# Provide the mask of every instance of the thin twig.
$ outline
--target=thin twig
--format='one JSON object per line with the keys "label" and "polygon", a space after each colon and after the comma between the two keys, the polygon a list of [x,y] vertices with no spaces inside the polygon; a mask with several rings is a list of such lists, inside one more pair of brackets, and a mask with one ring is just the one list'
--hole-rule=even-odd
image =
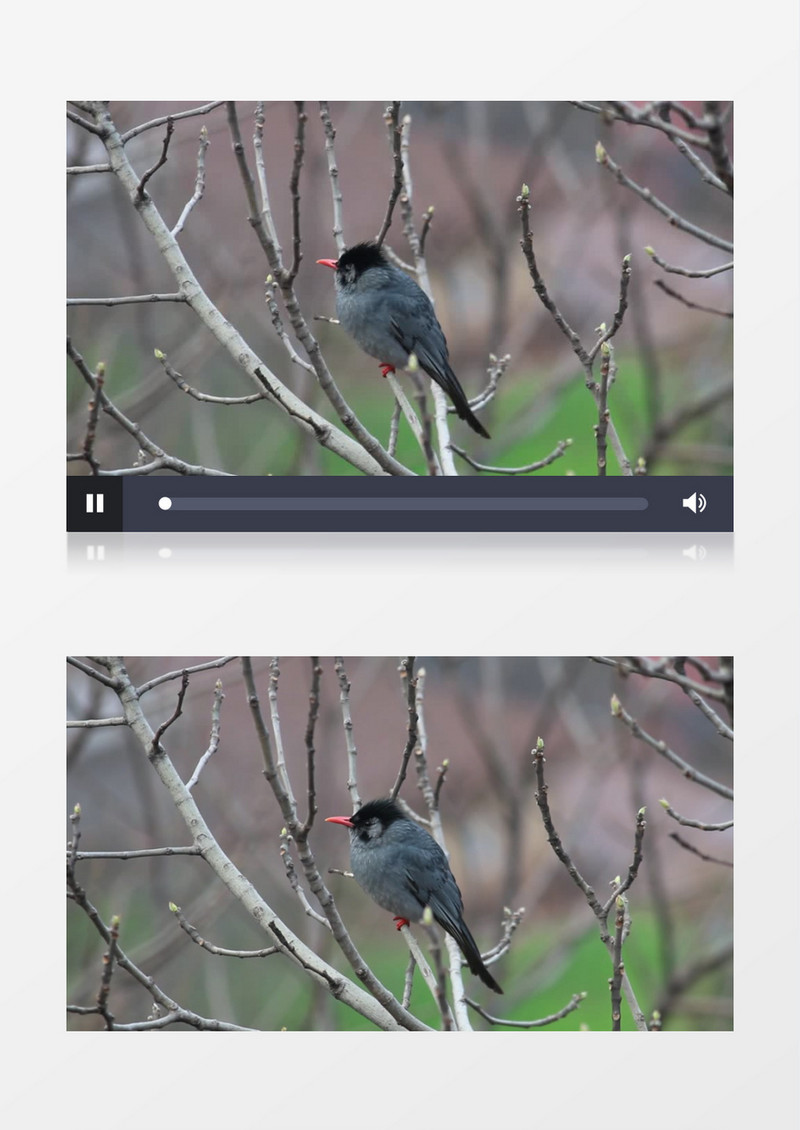
{"label": "thin twig", "polygon": [[307,915],[330,931],[332,929],[331,924],[326,917],[315,910],[311,905],[305,892],[301,886],[295,870],[293,861],[291,856],[290,845],[293,838],[285,827],[281,831],[280,838],[281,844],[280,855],[286,871],[287,877],[304,910]]}
{"label": "thin twig", "polygon": [[669,816],[676,820],[679,824],[698,829],[708,831],[725,831],[733,827],[734,821],[732,820],[719,823],[710,823],[687,818],[682,816],[671,807],[667,800],[661,799],[659,802],[665,810]]}
{"label": "thin twig", "polygon": [[95,377],[90,371],[83,358],[74,348],[68,337],[67,342],[67,353],[90,388],[99,398],[104,411],[135,439],[140,449],[152,457],[152,463],[110,471],[99,471],[100,475],[116,477],[132,475],[145,475],[161,469],[168,469],[180,474],[191,475],[201,475],[228,476],[228,472],[189,464],[165,452],[144,433],[139,425],[128,419],[111,401],[102,389],[98,390]]}
{"label": "thin twig", "polygon": [[463,449],[451,441],[450,449],[457,454],[476,470],[488,473],[503,475],[516,475],[532,473],[549,465],[564,454],[567,449],[572,443],[571,439],[559,441],[554,451],[542,459],[528,465],[511,468],[483,464],[475,460]]}
{"label": "thin twig", "polygon": [[77,852],[74,857],[78,860],[91,859],[113,859],[121,861],[127,861],[131,859],[159,857],[184,856],[196,856],[202,853],[196,845],[188,846],[167,846],[158,848],[112,851]]}
{"label": "thin twig", "polygon": [[705,270],[695,270],[681,267],[669,264],[665,261],[656,253],[652,247],[646,246],[645,251],[656,264],[669,273],[675,273],[686,277],[695,278],[708,278],[733,269],[734,262],[730,261],[722,265]]}
{"label": "thin twig", "polygon": [[575,993],[569,1003],[556,1013],[536,1020],[526,1021],[509,1020],[491,1015],[476,1002],[470,998],[465,998],[467,1004],[483,1018],[491,1024],[508,1028],[531,1029],[545,1027],[563,1018],[576,1009],[586,997],[587,993]]}
{"label": "thin twig", "polygon": [[339,256],[345,249],[346,245],[343,235],[343,200],[339,180],[339,173],[334,150],[334,144],[336,133],[331,120],[328,102],[320,102],[320,116],[325,137],[325,147],[332,195],[333,211],[333,234]]}
{"label": "thin twig", "polygon": [[[617,884],[609,902],[605,906],[600,903],[594,891],[582,876],[564,846],[555,828],[547,796],[548,790],[544,777],[544,744],[541,737],[532,753],[537,785],[535,797],[550,844],[559,860],[563,863],[574,883],[579,887],[598,920],[601,939],[609,953],[613,954],[613,942],[608,931],[607,920],[609,911],[614,899],[628,888],[637,874],[641,858],[641,848],[645,825],[643,809],[638,813],[636,829],[633,861],[629,869],[628,877],[622,884]],[[636,1029],[642,1031],[647,1031],[647,1022],[637,1000],[627,975],[623,969],[621,986],[631,1011]]]}
{"label": "thin twig", "polygon": [[66,171],[67,175],[75,175],[111,172],[111,164],[105,163],[85,166],[70,166],[66,167]]}
{"label": "thin twig", "polygon": [[100,465],[94,456],[94,446],[96,435],[97,423],[101,401],[105,376],[105,363],[99,362],[95,370],[95,391],[89,402],[86,432],[82,448],[82,456],[89,464],[95,476],[99,473]]}
{"label": "thin twig", "polygon": [[668,286],[663,280],[657,279],[653,284],[669,296],[677,300],[688,308],[710,313],[731,319],[733,319],[734,315],[733,311],[722,310],[720,309],[693,302]]}
{"label": "thin twig", "polygon": [[[610,328],[602,327],[601,334],[590,351],[586,350],[579,337],[566,320],[550,296],[536,260],[530,221],[530,191],[527,185],[523,184],[521,193],[516,199],[521,220],[522,235],[521,244],[535,292],[561,331],[568,340],[584,371],[585,384],[598,402],[599,388],[593,377],[593,364],[597,353],[616,333],[620,327],[627,307],[627,296],[631,273],[630,255],[623,256],[618,304]],[[625,452],[613,421],[609,415],[606,431],[623,475],[631,476],[634,471]]]}
{"label": "thin twig", "polygon": [[[673,682],[684,688],[690,688],[716,700],[723,701],[725,696],[722,688],[705,686],[671,669],[672,662],[670,658],[651,660],[645,657],[630,657],[618,658],[602,656],[588,656],[591,661],[614,667],[624,676],[634,673],[645,677],[661,679]],[[705,678],[716,681],[720,680],[721,673],[712,673],[707,668],[701,672]],[[696,665],[696,660],[686,660]]]}
{"label": "thin twig", "polygon": [[348,772],[347,787],[350,794],[353,811],[359,809],[362,803],[359,794],[357,780],[357,749],[354,738],[352,718],[349,699],[350,686],[342,657],[335,657],[334,666],[338,678],[340,690],[340,703],[347,750],[348,766]]}
{"label": "thin twig", "polygon": [[405,779],[408,763],[418,741],[418,716],[416,704],[416,695],[417,683],[413,674],[415,657],[409,656],[402,660],[399,668],[401,683],[404,684],[408,717],[408,734],[397,778],[389,794],[390,800],[395,800]]}
{"label": "thin twig", "polygon": [[161,153],[156,163],[144,173],[139,182],[136,198],[140,202],[144,200],[145,196],[145,187],[147,183],[155,173],[159,169],[166,163],[168,150],[171,139],[174,129],[174,121],[172,117],[168,117],[166,130]]}
{"label": "thin twig", "polygon": [[176,293],[152,293],[145,295],[135,295],[101,298],[68,298],[66,302],[67,306],[102,306],[109,307],[128,304],[141,303],[174,302],[184,303],[188,301],[185,295]]}
{"label": "thin twig", "polygon": [[132,128],[120,136],[123,144],[145,131],[158,127],[172,120],[173,122],[199,115],[204,115],[224,104],[224,101],[215,101],[196,108],[157,118]]}
{"label": "thin twig", "polygon": [[67,656],[67,663],[79,670],[86,675],[99,682],[103,685],[113,690],[117,690],[115,680],[111,677],[93,668],[86,663],[74,656]]}
{"label": "thin twig", "polygon": [[[377,245],[381,246],[391,225],[392,217],[395,205],[403,189],[403,157],[401,149],[403,137],[403,127],[399,121],[400,101],[393,101],[383,115],[388,128],[393,158],[393,182],[386,213],[380,230],[376,238]],[[422,254],[423,237],[420,237],[419,253]]]}
{"label": "thin twig", "polygon": [[605,477],[607,469],[606,448],[609,419],[608,404],[608,393],[611,358],[611,347],[607,341],[601,351],[601,375],[597,400],[598,410],[598,422],[595,426],[598,476]]}
{"label": "thin twig", "polygon": [[221,397],[204,393],[187,383],[180,373],[172,367],[166,356],[160,349],[155,349],[154,354],[167,375],[177,386],[183,392],[200,402],[216,404],[224,406],[241,406],[270,398],[266,391],[259,392],[242,397]]}
{"label": "thin twig", "polygon": [[181,233],[192,210],[202,197],[205,190],[205,156],[209,143],[207,128],[203,125],[199,139],[199,147],[197,157],[197,169],[194,193],[185,206],[171,234],[175,238]]}
{"label": "thin twig", "polygon": [[621,895],[617,900],[617,912],[615,920],[615,929],[612,959],[612,976],[610,980],[611,995],[612,1031],[621,1031],[621,990],[624,967],[622,956],[623,933],[625,921],[625,900]]}
{"label": "thin twig", "polygon": [[315,729],[319,713],[320,685],[322,670],[317,657],[311,657],[311,684],[309,694],[309,711],[306,725],[305,736],[307,771],[307,817],[297,834],[299,839],[304,839],[312,828],[318,809],[316,797],[315,768],[315,746],[314,741]]}
{"label": "thin twig", "polygon": [[304,111],[304,103],[300,101],[295,103],[297,116],[297,122],[294,146],[294,157],[290,182],[290,192],[292,203],[292,233],[293,261],[285,281],[285,286],[291,286],[298,272],[302,258],[300,228],[300,208],[299,179],[304,157],[306,115]]}
{"label": "thin twig", "polygon": [[[411,120],[410,115],[405,115],[402,120],[401,150],[403,183],[404,190],[400,197],[401,213],[403,217],[403,230],[412,253],[417,280],[421,288],[433,303],[433,295],[425,259],[422,251],[421,242],[414,225],[413,212],[413,186],[409,156]],[[439,457],[443,474],[448,476],[458,474],[450,447],[450,436],[448,420],[448,403],[443,391],[436,382],[431,382],[431,391],[433,398],[438,439]]]}
{"label": "thin twig", "polygon": [[677,834],[673,832],[669,834],[670,838],[679,844],[684,849],[696,855],[701,859],[705,861],[712,862],[731,868],[734,866],[732,862],[714,857],[704,853],[689,843]]}
{"label": "thin twig", "polygon": [[[628,103],[615,102],[611,104],[613,109],[603,106],[598,106],[588,102],[574,101],[570,100],[573,106],[601,115],[607,121],[618,120],[647,126],[668,134],[672,138],[678,137],[690,143],[707,149],[710,148],[707,136],[690,133],[652,114],[650,110],[642,111]],[[687,110],[674,102],[669,104],[680,111],[688,125],[693,119]]]}
{"label": "thin twig", "polygon": [[282,952],[279,946],[271,946],[256,950],[234,950],[217,946],[201,936],[199,932],[186,918],[179,907],[175,903],[170,903],[169,908],[176,918],[181,928],[193,941],[207,952],[213,955],[240,958],[238,959],[261,958]]}
{"label": "thin twig", "polygon": [[626,175],[615,161],[611,158],[603,145],[598,142],[596,148],[596,158],[598,163],[609,170],[618,182],[632,191],[667,219],[670,225],[688,233],[708,244],[728,252],[733,252],[733,244],[726,240],[693,224],[675,212],[653,194],[650,189],[639,185]]}
{"label": "thin twig", "polygon": [[733,790],[727,786],[707,776],[692,766],[684,760],[662,741],[655,738],[648,734],[630,714],[623,708],[617,696],[613,694],[611,702],[611,714],[624,723],[633,735],[644,742],[679,769],[686,778],[728,799],[733,799]]}
{"label": "thin twig", "polygon": [[705,103],[706,116],[709,147],[717,176],[723,182],[729,193],[733,197],[734,182],[733,169],[725,138],[719,102],[710,101]]}
{"label": "thin twig", "polygon": [[195,769],[186,785],[188,791],[191,791],[199,778],[200,774],[207,763],[219,747],[220,735],[220,713],[222,701],[224,697],[221,680],[217,680],[215,687],[214,700],[211,713],[212,719],[210,739],[207,749],[199,760]]}
{"label": "thin twig", "polygon": [[100,128],[93,123],[86,120],[79,115],[67,109],[66,114],[68,119],[85,130],[98,136],[102,136],[102,132]]}
{"label": "thin twig", "polygon": [[151,750],[151,756],[155,756],[162,752],[160,740],[163,735],[170,726],[181,716],[182,712],[184,699],[189,685],[189,673],[185,669],[182,674],[181,686],[178,695],[175,709],[171,717],[161,724],[155,732],[152,743]]}
{"label": "thin twig", "polygon": [[171,671],[156,677],[136,687],[136,695],[139,700],[151,690],[166,683],[183,677],[184,673],[191,675],[205,671],[220,668],[228,664],[238,657],[235,656],[225,656],[181,669]]}
{"label": "thin twig", "polygon": [[256,103],[254,118],[255,124],[253,142],[261,201],[261,212],[262,220],[266,224],[269,236],[280,258],[282,252],[270,207],[268,188],[263,151],[264,109],[263,100]]}

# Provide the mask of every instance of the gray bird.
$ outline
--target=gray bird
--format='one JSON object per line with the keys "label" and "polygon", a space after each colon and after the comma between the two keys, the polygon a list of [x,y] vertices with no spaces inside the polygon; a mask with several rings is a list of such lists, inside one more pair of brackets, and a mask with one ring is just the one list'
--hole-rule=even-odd
{"label": "gray bird", "polygon": [[458,944],[472,973],[497,993],[503,992],[482,961],[479,949],[463,918],[462,897],[443,850],[428,832],[407,817],[392,799],[378,799],[366,803],[350,817],[329,817],[326,821],[344,825],[350,829],[350,857],[352,873],[358,883],[379,905],[393,914],[398,923],[397,929],[411,922],[419,922],[429,906],[435,920]]}
{"label": "gray bird", "polygon": [[420,286],[403,271],[389,262],[377,244],[367,241],[344,250],[338,260],[321,259],[316,262],[334,269],[338,320],[364,352],[380,361],[383,375],[407,366],[410,353],[414,353],[420,367],[451,399],[458,415],[476,432],[487,439],[489,434],[471,410],[465,393],[450,365],[447,342],[429,299]]}

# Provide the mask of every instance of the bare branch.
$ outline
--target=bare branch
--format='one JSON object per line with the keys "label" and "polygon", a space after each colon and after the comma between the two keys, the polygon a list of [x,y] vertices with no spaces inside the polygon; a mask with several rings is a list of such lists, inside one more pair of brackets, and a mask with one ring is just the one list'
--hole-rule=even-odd
{"label": "bare branch", "polygon": [[708,831],[725,831],[733,827],[733,820],[723,822],[714,824],[695,820],[688,818],[682,816],[673,809],[665,799],[661,799],[659,802],[668,814],[670,816],[682,825]]}
{"label": "bare branch", "polygon": [[518,1021],[495,1017],[482,1008],[479,1004],[470,998],[466,998],[466,1003],[483,1018],[493,1025],[509,1028],[528,1029],[545,1027],[563,1018],[576,1009],[588,995],[584,992],[573,995],[570,1002],[559,1011],[546,1017],[528,1021]]}
{"label": "bare branch", "polygon": [[[381,246],[390,227],[395,204],[403,189],[403,157],[401,149],[403,138],[403,127],[399,121],[400,101],[393,101],[383,115],[388,128],[393,157],[393,183],[385,216],[380,230],[376,238],[377,245]],[[421,256],[424,242],[424,237],[420,237],[418,250]]]}
{"label": "bare branch", "polygon": [[157,118],[132,128],[120,136],[123,144],[142,133],[165,124],[172,120],[173,122],[200,115],[205,115],[220,106],[224,105],[224,101],[214,101],[196,108]]}
{"label": "bare branch", "polygon": [[311,685],[309,695],[309,710],[305,733],[305,740],[307,760],[307,806],[308,814],[306,819],[298,833],[298,838],[305,838],[312,828],[318,809],[316,798],[315,771],[315,750],[314,739],[315,729],[319,713],[319,699],[322,670],[317,657],[311,657]]}
{"label": "bare branch", "polygon": [[116,683],[113,678],[99,671],[73,656],[67,656],[67,663],[81,671],[86,675],[107,687],[116,690]]}
{"label": "bare branch", "polygon": [[166,163],[168,150],[174,128],[174,122],[172,117],[168,117],[166,130],[161,153],[156,163],[144,173],[139,182],[136,195],[139,202],[143,201],[145,197],[145,187],[147,183],[158,170]]}
{"label": "bare branch", "polygon": [[679,844],[684,849],[696,855],[701,859],[705,861],[712,862],[731,868],[734,866],[732,862],[707,855],[686,841],[676,833],[670,833],[670,838]]}
{"label": "bare branch", "polygon": [[[618,120],[650,127],[665,133],[672,138],[678,138],[695,145],[708,149],[710,144],[706,136],[694,134],[675,126],[670,122],[652,114],[652,107],[641,111],[629,103],[619,102],[610,103],[613,109],[603,106],[598,106],[591,103],[570,100],[573,106],[601,115],[607,121]],[[685,107],[680,107],[675,102],[668,105],[676,108],[688,123],[694,120]]]}
{"label": "bare branch", "polygon": [[221,668],[236,659],[236,656],[224,656],[219,658],[181,669],[172,671],[156,677],[142,684],[136,688],[137,697],[141,698],[151,690],[167,682],[182,678],[185,672],[190,675],[209,670]]}
{"label": "bare branch", "polygon": [[327,102],[320,102],[320,115],[325,136],[325,145],[333,202],[333,234],[339,256],[345,249],[346,245],[343,235],[343,200],[338,177],[338,167],[336,161],[334,149],[334,142],[336,134],[330,116],[329,106]]}
{"label": "bare branch", "polygon": [[[412,251],[417,280],[421,288],[433,303],[433,295],[420,239],[414,227],[413,210],[413,187],[409,155],[411,120],[410,115],[404,115],[401,125],[401,156],[404,191],[400,198],[401,212],[404,223],[404,233]],[[439,457],[444,475],[458,475],[450,446],[450,437],[448,419],[448,403],[443,391],[435,381],[430,384],[434,404],[438,439]]]}
{"label": "bare branch", "polygon": [[686,307],[732,319],[734,315],[733,311],[729,311],[693,302],[670,287],[661,279],[654,280],[654,285],[671,297],[682,303]]}
{"label": "bare branch", "polygon": [[220,739],[220,716],[221,704],[224,697],[221,680],[217,680],[215,687],[214,701],[212,707],[212,721],[209,745],[199,760],[197,765],[186,786],[188,791],[191,791],[208,761],[218,748]]}
{"label": "bare branch", "polygon": [[96,859],[115,859],[121,861],[126,861],[132,859],[157,857],[186,856],[197,856],[201,854],[200,849],[195,845],[189,846],[169,846],[158,848],[112,851],[76,852],[73,858],[77,860]]}
{"label": "bare branch", "polygon": [[181,233],[192,210],[202,197],[205,190],[205,155],[209,142],[207,128],[203,126],[200,133],[197,160],[197,169],[194,193],[185,206],[171,234],[175,238]]}
{"label": "bare branch", "polygon": [[663,742],[649,735],[639,724],[622,706],[617,696],[613,695],[611,702],[611,714],[626,725],[633,735],[644,742],[679,769],[686,778],[728,799],[733,799],[733,790],[697,770],[685,761]]}
{"label": "bare branch", "polygon": [[397,778],[389,794],[390,800],[395,800],[405,779],[409,759],[416,746],[418,738],[418,716],[416,706],[416,693],[417,683],[413,676],[415,657],[409,656],[402,660],[399,669],[401,681],[405,687],[408,716],[408,734]]}
{"label": "bare branch", "polygon": [[334,664],[340,687],[340,702],[347,749],[348,765],[348,772],[347,787],[350,794],[352,806],[354,811],[361,807],[362,803],[359,794],[357,780],[357,750],[354,738],[352,718],[349,699],[350,686],[344,666],[343,657],[336,657]]}
{"label": "bare branch", "polygon": [[165,452],[144,433],[140,426],[127,418],[110,400],[102,387],[98,387],[97,379],[90,371],[83,358],[74,348],[68,337],[67,342],[67,353],[102,406],[104,411],[135,439],[140,449],[154,458],[150,464],[110,471],[97,470],[99,475],[110,476],[121,476],[139,474],[148,474],[160,469],[168,469],[180,474],[197,475],[226,475],[229,473],[209,468],[189,464]]}
{"label": "bare branch", "polygon": [[656,264],[669,273],[675,273],[686,277],[695,278],[708,278],[733,269],[734,265],[733,261],[705,270],[694,270],[669,264],[659,257],[652,247],[648,246],[644,248],[646,252]]}
{"label": "bare branch", "polygon": [[175,709],[171,717],[161,724],[156,731],[153,738],[151,749],[151,755],[155,756],[163,752],[160,743],[160,739],[166,731],[182,714],[183,704],[185,696],[189,683],[189,675],[187,671],[182,672],[181,688],[179,690]]}
{"label": "bare branch", "polygon": [[[622,894],[635,879],[641,859],[642,839],[645,827],[643,809],[637,814],[637,818],[633,861],[630,867],[627,879],[622,883],[616,883],[614,892],[606,906],[601,905],[594,891],[582,876],[566,850],[555,828],[547,799],[547,786],[544,779],[544,744],[541,737],[532,753],[537,783],[535,799],[543,820],[549,843],[575,884],[579,887],[598,920],[601,939],[613,958],[614,942],[609,934],[607,923],[608,914],[614,899]],[[626,973],[622,970],[621,985],[638,1031],[647,1031],[647,1023]]]}
{"label": "bare branch", "polygon": [[675,212],[654,195],[650,189],[639,185],[626,175],[617,163],[612,159],[603,145],[598,142],[596,148],[596,158],[598,163],[609,170],[618,182],[632,191],[667,219],[670,225],[688,233],[708,244],[728,252],[734,251],[732,243],[693,224]]}
{"label": "bare branch", "polygon": [[75,298],[66,300],[67,306],[101,306],[110,307],[119,305],[145,303],[173,302],[186,303],[187,299],[185,295],[177,293],[161,294],[154,293],[147,295],[137,295],[102,298]]}
{"label": "bare branch", "polygon": [[102,132],[99,127],[95,124],[86,120],[79,115],[67,109],[66,114],[68,119],[86,131],[97,136],[102,136]]}
{"label": "bare branch", "polygon": [[212,955],[241,958],[240,959],[267,957],[282,952],[278,946],[272,946],[257,950],[233,950],[217,946],[202,937],[197,929],[189,923],[179,906],[170,902],[170,910],[175,916],[182,930],[198,945]]}
{"label": "bare branch", "polygon": [[255,393],[244,397],[220,397],[204,393],[187,383],[179,372],[172,367],[168,361],[167,356],[159,349],[155,349],[154,354],[167,375],[177,386],[180,390],[199,402],[218,404],[224,406],[239,406],[249,404],[261,400],[269,399],[268,393],[264,391]]}
{"label": "bare branch", "polygon": [[733,169],[726,143],[722,121],[719,102],[711,101],[705,103],[705,107],[708,124],[707,128],[708,132],[709,147],[717,176],[724,184],[731,196],[733,196]]}
{"label": "bare branch", "polygon": [[75,175],[110,172],[112,167],[107,163],[99,164],[85,166],[71,166],[66,167],[66,171],[67,175]]}
{"label": "bare branch", "polygon": [[521,467],[507,468],[479,463],[464,450],[451,441],[450,449],[456,453],[475,469],[483,472],[502,475],[515,475],[532,473],[549,465],[564,454],[567,449],[572,443],[571,439],[560,441],[553,451],[542,459]]}
{"label": "bare branch", "polygon": [[[536,260],[530,223],[530,191],[527,185],[523,184],[521,193],[516,199],[521,220],[522,232],[521,246],[526,259],[534,290],[560,330],[568,340],[584,371],[585,382],[599,406],[600,388],[593,377],[593,365],[597,352],[620,329],[627,305],[627,294],[631,275],[630,254],[623,257],[618,305],[610,328],[602,326],[600,336],[590,351],[586,350],[577,334],[571,327],[553,301],[547,289]],[[632,475],[633,471],[613,422],[609,414],[605,429],[623,475]]]}
{"label": "bare branch", "polygon": [[285,286],[291,286],[298,272],[302,258],[300,228],[300,210],[299,179],[304,157],[306,115],[303,102],[296,102],[297,122],[294,146],[294,157],[290,182],[290,192],[292,203],[292,229],[293,263],[285,279]]}

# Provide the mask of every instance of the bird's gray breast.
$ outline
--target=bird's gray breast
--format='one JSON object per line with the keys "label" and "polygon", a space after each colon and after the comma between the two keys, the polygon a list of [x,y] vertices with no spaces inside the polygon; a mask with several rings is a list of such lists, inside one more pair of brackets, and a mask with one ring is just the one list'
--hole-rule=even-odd
{"label": "bird's gray breast", "polygon": [[362,350],[378,360],[402,369],[407,364],[409,352],[398,340],[392,329],[393,299],[390,289],[379,280],[372,284],[369,279],[369,273],[355,282],[337,287],[337,316],[342,327],[351,335]]}
{"label": "bird's gray breast", "polygon": [[351,838],[351,869],[357,882],[376,903],[394,915],[401,916],[413,922],[419,921],[423,910],[428,901],[428,893],[424,881],[418,882],[419,861],[415,859],[408,844],[384,837],[364,843],[357,835]]}

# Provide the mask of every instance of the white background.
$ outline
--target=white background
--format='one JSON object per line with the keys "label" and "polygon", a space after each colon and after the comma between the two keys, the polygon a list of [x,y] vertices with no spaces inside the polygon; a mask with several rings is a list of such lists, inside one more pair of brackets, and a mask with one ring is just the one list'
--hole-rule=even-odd
{"label": "white background", "polygon": [[[796,4],[775,0],[739,9],[729,3],[622,3],[614,4],[443,6],[433,4],[209,7],[161,4],[20,14],[22,45],[6,76],[2,183],[6,200],[4,308],[5,709],[6,739],[1,768],[4,841],[2,1009],[6,1032],[1,1103],[6,1126],[73,1125],[87,1128],[206,1127],[473,1127],[530,1124],[564,1128],[741,1126],[768,1117],[775,1126],[797,1124],[798,898],[798,490],[798,48]],[[228,552],[215,540],[169,538],[170,558],[125,538],[123,553],[91,566],[69,552],[64,527],[63,101],[68,96],[211,98],[230,91],[243,97],[424,98],[711,97],[736,100],[736,539],[710,539],[704,562],[682,556],[679,539],[520,536],[270,537],[236,540]],[[66,834],[63,776],[63,655],[67,653],[346,654],[735,654],[737,667],[735,1032],[722,1034],[477,1034],[466,1038],[316,1034],[106,1036],[64,1033],[63,850]],[[46,430],[51,459],[33,463],[25,436]]]}

